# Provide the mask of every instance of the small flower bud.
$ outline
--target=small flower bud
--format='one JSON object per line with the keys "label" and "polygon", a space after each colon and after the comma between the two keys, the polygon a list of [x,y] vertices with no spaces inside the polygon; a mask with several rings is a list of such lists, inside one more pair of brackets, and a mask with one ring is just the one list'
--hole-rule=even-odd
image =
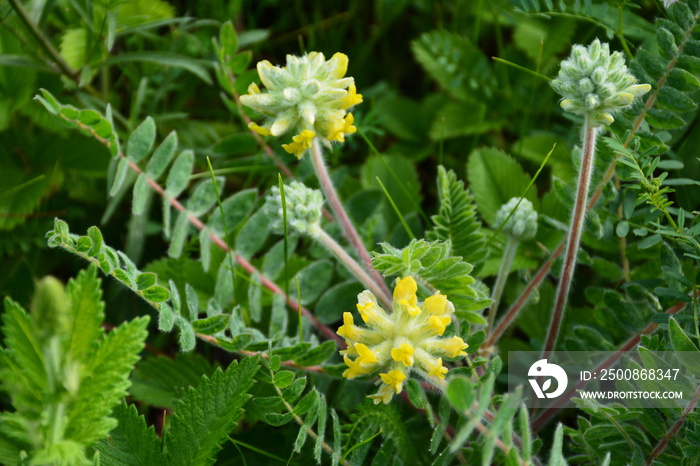
{"label": "small flower bud", "polygon": [[[635,97],[642,95],[652,89],[648,84],[636,85],[636,80],[626,67],[624,58],[620,52],[610,53],[609,45],[596,39],[587,48],[580,45],[574,45],[570,57],[562,62],[558,75],[552,82],[552,86],[563,98],[561,105],[564,110],[585,116],[595,126],[611,124],[614,120],[613,114],[620,109],[630,105]],[[631,94],[632,100],[628,99]]]}
{"label": "small flower bud", "polygon": [[[503,226],[502,230],[504,233],[517,240],[526,240],[534,238],[537,232],[537,225],[538,215],[533,205],[529,200],[513,197],[497,211],[496,220],[496,225],[500,226],[504,222],[508,219],[507,223]],[[518,209],[508,218],[508,217],[516,205],[518,205]]]}
{"label": "small flower bud", "polygon": [[[293,181],[284,187],[287,217],[288,224],[296,233],[314,235],[318,228],[323,206],[323,197],[321,192],[307,187],[302,183]],[[284,214],[282,206],[282,199],[279,187],[274,186],[266,197],[266,202],[263,208],[270,221],[270,225],[274,232],[280,233],[284,232]]]}

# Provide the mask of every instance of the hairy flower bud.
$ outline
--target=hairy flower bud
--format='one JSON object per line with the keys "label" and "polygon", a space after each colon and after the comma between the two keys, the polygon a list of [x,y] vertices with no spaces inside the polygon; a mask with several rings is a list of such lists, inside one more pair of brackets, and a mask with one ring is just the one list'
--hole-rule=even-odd
{"label": "hairy flower bud", "polygon": [[[323,204],[323,196],[321,192],[307,187],[301,182],[293,181],[284,187],[287,221],[291,229],[296,233],[313,235],[319,227]],[[265,212],[270,221],[270,227],[278,233],[282,233],[284,229],[284,216],[281,192],[278,186],[274,186],[266,197]]]}
{"label": "hairy flower bud", "polygon": [[346,110],[362,102],[362,94],[357,94],[353,77],[345,77],[348,65],[348,57],[340,52],[327,61],[322,53],[312,52],[301,57],[287,55],[287,65],[283,67],[274,66],[268,61],[259,61],[257,68],[261,81],[268,90],[263,94],[256,84],[252,84],[247,95],[241,96],[241,102],[267,117],[263,124],[251,123],[249,128],[265,136],[279,136],[291,131],[294,135],[291,142],[281,147],[300,158],[315,138],[328,145],[333,141],[344,142],[344,136],[356,132],[353,115]]}
{"label": "hairy flower bud", "polygon": [[527,240],[535,237],[537,230],[537,225],[538,215],[530,201],[523,198],[521,202],[519,197],[515,197],[510,199],[507,203],[502,205],[496,216],[496,225],[501,225],[508,217],[517,204],[517,209],[509,219],[502,229],[504,233],[517,240]]}
{"label": "hairy flower bud", "polygon": [[593,126],[613,123],[613,113],[631,104],[634,98],[648,92],[652,87],[647,84],[636,84],[636,80],[627,69],[624,58],[620,52],[610,53],[609,45],[596,39],[587,48],[581,45],[574,45],[570,57],[562,62],[558,76],[552,82],[552,86],[562,97],[561,105],[564,110],[585,116]]}

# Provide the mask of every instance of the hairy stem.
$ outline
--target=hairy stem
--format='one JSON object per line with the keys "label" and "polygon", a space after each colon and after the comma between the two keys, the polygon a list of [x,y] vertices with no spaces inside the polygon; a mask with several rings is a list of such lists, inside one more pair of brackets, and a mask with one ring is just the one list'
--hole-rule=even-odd
{"label": "hairy stem", "polygon": [[[581,389],[587,385],[588,381],[581,380],[575,386],[568,390],[553,403],[552,406],[543,411],[532,423],[533,431],[537,431],[547,423],[558,411],[563,406]],[[593,372],[599,373],[604,369],[609,368],[622,358],[625,352],[631,351],[640,341],[642,335],[649,334],[657,328],[658,324],[652,322],[626,342],[611,355],[599,364]],[[679,302],[665,311],[666,314],[675,314],[681,311],[687,304],[686,302]],[[690,294],[694,299],[700,296],[700,289]]]}
{"label": "hairy stem", "polygon": [[314,139],[311,146],[311,160],[322,190],[329,202],[332,211],[341,225],[346,236],[353,247],[357,252],[366,269],[372,276],[377,283],[384,291],[383,295],[390,295],[389,290],[380,274],[372,268],[370,256],[367,250],[361,240],[357,231],[352,223],[339,198],[331,180],[324,160],[321,151],[320,145],[316,137]]}
{"label": "hairy stem", "polygon": [[687,417],[694,409],[700,396],[700,385],[699,385],[692,399],[685,408],[680,416],[654,449],[646,461],[647,466],[651,465],[658,456],[663,452],[671,438],[675,436],[684,423]]}
{"label": "hairy stem", "polygon": [[491,332],[493,327],[498,308],[505,286],[518,246],[518,241],[510,236],[509,235],[504,249],[502,261],[492,293],[492,303],[488,315],[488,331]]}
{"label": "hairy stem", "polygon": [[557,291],[549,329],[543,350],[543,357],[547,357],[555,347],[563,318],[571,285],[581,238],[587,211],[586,207],[591,175],[594,165],[596,140],[598,128],[593,126],[587,118],[584,127],[582,154],[576,195],[562,272]]}
{"label": "hairy stem", "polygon": [[[491,346],[500,338],[507,328],[514,320],[518,313],[527,302],[532,291],[538,287],[546,277],[555,259],[563,252],[564,242],[562,242],[545,262],[517,300],[512,306],[497,328],[485,344]],[[693,25],[687,29],[685,37],[678,47],[678,55],[670,61],[665,72],[659,80],[656,88],[649,96],[642,111],[638,114],[626,139],[623,146],[627,148],[644,121],[646,115],[654,104],[660,92],[672,71],[676,66],[678,58],[682,52],[694,29],[697,18],[695,16]],[[606,171],[601,182],[597,186],[588,203],[587,210],[591,210],[602,193],[604,186],[614,177],[617,161],[623,154],[617,154],[615,159],[611,162]]]}
{"label": "hairy stem", "polygon": [[335,257],[345,265],[348,270],[376,296],[377,296],[387,309],[391,309],[392,305],[392,301],[391,296],[386,293],[385,290],[380,287],[378,282],[368,275],[368,274],[338,243],[322,229],[318,226],[313,233],[314,238],[321,242]]}
{"label": "hairy stem", "polygon": [[[342,348],[346,346],[343,340],[331,329],[320,322],[310,311],[287,295],[278,285],[261,273],[249,262],[230,248],[227,243],[209,229],[208,234],[211,239],[219,248],[228,253],[232,254],[233,259],[252,275],[258,275],[262,285],[274,293],[279,295],[296,311],[300,311],[326,337],[337,342],[338,346]],[[130,169],[139,175],[144,174],[150,187],[168,201],[176,210],[187,213],[187,217],[190,223],[200,231],[207,229],[200,219],[191,213],[176,199],[167,194],[162,186],[148,176],[132,161],[120,152],[116,156],[126,159]],[[61,114],[62,118],[75,124],[90,134],[97,140],[109,148],[112,145],[110,141],[100,136],[90,127],[76,120],[69,119]]]}

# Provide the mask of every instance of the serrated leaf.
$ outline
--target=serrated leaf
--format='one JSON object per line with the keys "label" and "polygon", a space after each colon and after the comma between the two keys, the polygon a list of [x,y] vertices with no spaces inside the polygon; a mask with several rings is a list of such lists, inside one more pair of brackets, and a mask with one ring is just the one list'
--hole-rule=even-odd
{"label": "serrated leaf", "polygon": [[136,407],[123,402],[115,407],[113,414],[118,423],[116,428],[111,432],[108,439],[100,440],[94,448],[100,453],[100,464],[106,466],[115,465],[150,465],[157,466],[166,464],[166,459],[161,450],[160,442],[153,426],[147,426],[144,417],[138,414]]}
{"label": "serrated leaf", "polygon": [[100,287],[100,281],[97,277],[96,267],[92,266],[80,272],[75,279],[70,280],[66,287],[66,296],[69,304],[70,326],[71,330],[68,346],[68,351],[72,358],[79,361],[85,360],[93,349],[93,345],[100,339],[104,332],[102,325],[104,318],[104,304],[101,300],[102,294]]}
{"label": "serrated leaf", "polygon": [[473,198],[462,182],[452,170],[446,171],[443,166],[438,166],[438,195],[440,205],[439,213],[431,218],[435,226],[434,230],[429,234],[428,239],[439,239],[443,241],[451,241],[454,255],[462,256],[465,261],[473,264],[481,262],[485,257],[488,250],[485,246],[485,238],[480,232],[481,224],[477,218],[476,209]]}
{"label": "serrated leaf", "polygon": [[152,179],[158,179],[162,174],[173,159],[174,158],[178,143],[177,133],[173,130],[162,142],[154,152],[153,155],[148,162],[145,172],[148,177]]}
{"label": "serrated leaf", "polygon": [[184,465],[195,464],[213,464],[217,453],[243,413],[243,406],[250,396],[247,392],[253,384],[255,374],[259,368],[255,358],[247,357],[239,362],[233,361],[225,372],[218,368],[211,377],[203,377],[196,388],[190,388],[182,401],[178,402],[165,440],[171,463]]}
{"label": "serrated leaf", "polygon": [[201,355],[195,353],[185,354],[179,353],[173,358],[164,356],[150,357],[138,363],[131,377],[132,383],[129,392],[136,400],[149,405],[171,409],[175,407],[177,401],[182,397],[183,391],[189,387],[197,386],[203,376],[211,376],[216,368]]}
{"label": "serrated leaf", "polygon": [[125,395],[130,384],[128,377],[143,348],[147,333],[149,316],[143,316],[122,324],[104,337],[97,347],[86,355],[86,364],[82,372],[78,391],[75,396],[75,402],[68,406],[66,413],[67,423],[65,430],[66,437],[86,445],[91,444],[105,437],[116,425],[116,421],[108,418],[112,409]]}
{"label": "serrated leaf", "polygon": [[167,194],[174,198],[178,197],[187,186],[194,166],[194,153],[190,150],[184,150],[177,158],[170,169],[166,182],[166,190]]}
{"label": "serrated leaf", "polygon": [[229,324],[230,316],[226,314],[219,314],[221,315],[216,315],[203,319],[199,319],[192,322],[194,331],[206,335],[213,335],[226,329]]}
{"label": "serrated leaf", "polygon": [[[500,150],[493,148],[481,148],[472,152],[467,163],[467,174],[471,191],[474,196],[480,214],[488,223],[495,226],[496,214],[500,207],[514,197],[521,197],[530,182],[530,178],[513,158]],[[537,208],[538,200],[534,189],[530,189],[525,196]]]}

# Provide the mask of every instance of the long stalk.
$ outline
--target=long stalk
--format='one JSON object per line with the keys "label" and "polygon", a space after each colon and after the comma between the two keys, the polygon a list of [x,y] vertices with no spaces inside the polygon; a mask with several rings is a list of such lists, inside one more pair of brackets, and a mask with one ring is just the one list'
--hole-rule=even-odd
{"label": "long stalk", "polygon": [[386,308],[390,310],[392,305],[392,298],[380,287],[378,282],[371,277],[335,240],[319,227],[314,232],[314,237],[320,241],[336,258],[346,266],[346,268],[382,302]]}
{"label": "long stalk", "polygon": [[488,331],[491,332],[493,327],[498,308],[507,280],[518,246],[518,241],[510,236],[508,236],[504,250],[500,268],[497,277],[492,293],[492,303],[488,315]]}
{"label": "long stalk", "polygon": [[347,213],[341,203],[327,169],[318,140],[315,137],[311,145],[311,160],[321,188],[329,202],[332,211],[342,227],[346,237],[357,252],[366,269],[372,276],[377,283],[384,291],[381,295],[390,296],[391,294],[382,277],[377,271],[373,269],[369,253],[365,247]]}
{"label": "long stalk", "polygon": [[577,258],[581,235],[584,225],[587,211],[586,207],[591,176],[594,164],[597,132],[598,128],[592,125],[588,118],[584,125],[582,154],[576,196],[569,234],[567,241],[563,267],[558,287],[552,316],[543,350],[543,357],[546,358],[554,349],[563,319]]}

